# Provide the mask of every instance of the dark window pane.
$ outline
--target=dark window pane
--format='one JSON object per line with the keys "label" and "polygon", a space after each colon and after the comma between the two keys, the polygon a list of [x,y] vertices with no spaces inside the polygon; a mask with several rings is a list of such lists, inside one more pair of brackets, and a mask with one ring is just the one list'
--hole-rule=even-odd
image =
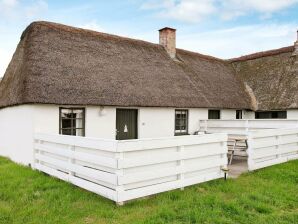
{"label": "dark window pane", "polygon": [[236,119],[242,119],[242,110],[236,110]]}
{"label": "dark window pane", "polygon": [[209,110],[208,113],[208,119],[220,119],[220,110]]}
{"label": "dark window pane", "polygon": [[62,119],[62,123],[61,121],[62,127],[60,128],[71,128],[72,127],[71,122],[72,124],[71,119]]}
{"label": "dark window pane", "polygon": [[255,112],[255,118],[258,119],[286,119],[287,117],[287,111],[257,111],[259,112]]}
{"label": "dark window pane", "polygon": [[71,129],[62,129],[62,132],[60,132],[64,135],[73,135],[71,133]]}

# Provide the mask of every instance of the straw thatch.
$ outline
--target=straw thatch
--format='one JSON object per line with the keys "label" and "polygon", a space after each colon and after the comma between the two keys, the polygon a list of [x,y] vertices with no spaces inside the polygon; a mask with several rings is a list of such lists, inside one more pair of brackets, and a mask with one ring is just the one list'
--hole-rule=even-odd
{"label": "straw thatch", "polygon": [[298,57],[293,55],[294,46],[290,46],[284,48],[253,54],[230,60],[241,80],[251,88],[257,102],[255,103],[257,104],[255,109],[260,110],[271,110],[294,109],[298,108]]}
{"label": "straw thatch", "polygon": [[250,100],[241,81],[237,79],[229,62],[203,55],[177,49],[177,60],[171,59],[162,46],[146,42],[62,25],[48,22],[33,22],[24,32],[10,64],[0,85],[0,107],[31,103],[55,104],[64,105],[97,105],[163,107],[171,107],[190,108],[197,107],[220,108],[250,108]]}

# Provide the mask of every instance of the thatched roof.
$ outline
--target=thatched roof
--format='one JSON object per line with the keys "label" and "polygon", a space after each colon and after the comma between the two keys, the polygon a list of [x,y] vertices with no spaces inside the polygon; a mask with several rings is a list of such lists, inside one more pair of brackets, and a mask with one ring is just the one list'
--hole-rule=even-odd
{"label": "thatched roof", "polygon": [[298,57],[293,55],[294,50],[294,46],[290,46],[283,48],[253,54],[230,60],[239,77],[252,91],[256,99],[256,110],[270,110],[291,109],[298,108]]}
{"label": "thatched roof", "polygon": [[0,107],[31,103],[55,104],[64,105],[97,105],[163,107],[171,107],[190,108],[194,107],[223,108],[251,108],[250,99],[241,81],[237,79],[230,62],[211,57],[178,49],[177,54],[177,60],[171,59],[163,47],[157,44],[81,29],[48,22],[34,22],[24,31],[19,44],[0,85]]}

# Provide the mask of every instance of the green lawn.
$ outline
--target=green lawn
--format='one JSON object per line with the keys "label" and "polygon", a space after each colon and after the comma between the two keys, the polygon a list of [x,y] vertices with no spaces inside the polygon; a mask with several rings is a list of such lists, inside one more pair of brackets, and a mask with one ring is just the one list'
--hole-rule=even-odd
{"label": "green lawn", "polygon": [[69,184],[25,167],[18,165],[0,156],[0,223],[6,224],[13,223],[39,223],[43,224],[50,223],[165,223],[286,223],[298,223],[298,160],[268,168],[242,176],[235,180],[218,180],[186,188],[184,191],[177,190],[156,195],[146,199],[142,199],[131,202],[122,207],[117,207],[113,202]]}

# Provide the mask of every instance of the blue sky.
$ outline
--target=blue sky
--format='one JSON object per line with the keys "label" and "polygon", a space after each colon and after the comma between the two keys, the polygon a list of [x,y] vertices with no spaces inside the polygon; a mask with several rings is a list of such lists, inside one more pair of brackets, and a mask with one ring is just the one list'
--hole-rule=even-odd
{"label": "blue sky", "polygon": [[100,0],[95,1],[71,0],[65,1],[51,0],[0,0],[0,77],[3,75],[16,47],[22,32],[32,21],[41,20],[52,21],[65,24],[144,40],[158,43],[158,29],[168,25],[177,29],[177,47],[223,58],[229,58],[260,51],[291,45],[296,39],[296,31],[298,27],[298,0],[187,0],[110,0],[106,1]]}

